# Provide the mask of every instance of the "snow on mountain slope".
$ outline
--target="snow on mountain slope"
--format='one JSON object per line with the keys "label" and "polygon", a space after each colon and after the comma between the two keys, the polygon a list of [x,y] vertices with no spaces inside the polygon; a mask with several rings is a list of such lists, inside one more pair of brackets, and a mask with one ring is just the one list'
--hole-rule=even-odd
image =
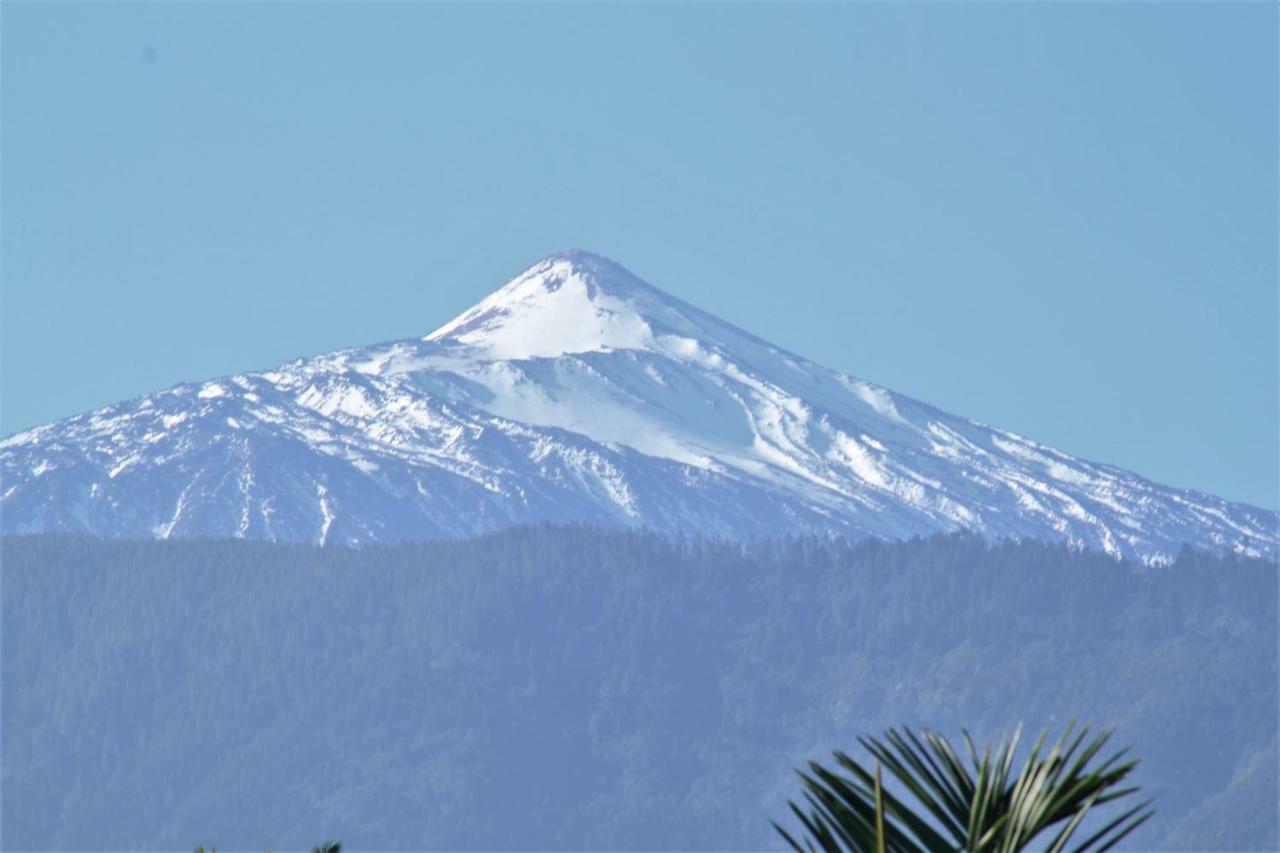
{"label": "snow on mountain slope", "polygon": [[1255,555],[1277,554],[1277,513],[1158,485],[1114,467],[1086,462],[1010,433],[987,427],[794,356],[651,287],[616,264],[585,252],[549,256],[450,323],[421,339],[350,349],[257,372],[180,386],[14,435],[0,443],[0,522],[5,532],[76,530],[123,537],[224,536],[351,544],[472,534],[526,521],[582,521],[741,537],[824,531],[892,537],[965,529],[991,537],[1018,536],[1065,541],[1151,562],[1166,560],[1183,544]]}

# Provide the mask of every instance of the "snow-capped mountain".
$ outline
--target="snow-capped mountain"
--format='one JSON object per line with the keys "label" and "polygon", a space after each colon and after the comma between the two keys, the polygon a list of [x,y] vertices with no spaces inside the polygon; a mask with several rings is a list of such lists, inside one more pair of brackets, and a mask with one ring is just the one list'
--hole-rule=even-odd
{"label": "snow-capped mountain", "polygon": [[894,537],[963,529],[986,535],[1066,540],[1113,554],[1159,563],[1185,544],[1255,555],[1277,554],[1277,513],[1151,482],[1115,467],[1083,461],[1022,437],[967,420],[783,351],[652,287],[607,259],[577,251],[548,256],[458,318],[425,337],[348,350],[159,392],[20,433],[0,442],[0,521],[5,532],[83,531],[116,537],[218,536],[351,544],[468,535],[522,522],[577,521],[744,537],[820,531]]}

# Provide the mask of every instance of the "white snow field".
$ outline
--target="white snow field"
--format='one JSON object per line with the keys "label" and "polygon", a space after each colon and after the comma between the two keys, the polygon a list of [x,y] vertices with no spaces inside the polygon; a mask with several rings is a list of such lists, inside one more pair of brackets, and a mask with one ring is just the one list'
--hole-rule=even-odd
{"label": "white snow field", "polygon": [[994,539],[1010,536],[1061,541],[1151,563],[1167,561],[1184,545],[1257,556],[1276,555],[1278,513],[1148,481],[1116,467],[1087,462],[1014,434],[979,424],[792,355],[648,285],[613,262],[573,250],[545,258],[455,320],[423,338],[351,349],[194,385],[182,385],[26,431],[0,441],[0,524],[5,533],[73,531],[132,538],[203,536],[351,544],[466,536],[514,524],[550,521],[634,526],[745,539],[801,532],[894,538],[966,529]]}

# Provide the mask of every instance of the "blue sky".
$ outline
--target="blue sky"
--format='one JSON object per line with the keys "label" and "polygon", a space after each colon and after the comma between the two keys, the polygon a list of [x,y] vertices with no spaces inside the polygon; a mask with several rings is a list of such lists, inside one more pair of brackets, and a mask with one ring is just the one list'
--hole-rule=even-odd
{"label": "blue sky", "polygon": [[428,333],[546,252],[576,246],[611,256],[656,285],[796,352],[945,408],[1159,480],[1276,508],[1277,497],[1277,7],[1273,4],[745,4],[117,3],[94,5],[5,2],[3,12],[3,395],[3,434],[159,388],[346,346]]}

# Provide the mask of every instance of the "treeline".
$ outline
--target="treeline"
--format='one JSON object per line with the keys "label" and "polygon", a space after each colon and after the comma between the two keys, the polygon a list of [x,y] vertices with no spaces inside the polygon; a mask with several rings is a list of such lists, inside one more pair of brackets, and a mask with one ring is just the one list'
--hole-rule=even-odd
{"label": "treeline", "polygon": [[70,536],[3,538],[3,848],[180,848],[215,837],[220,848],[302,848],[318,833],[340,837],[354,848],[754,848],[777,845],[768,819],[785,817],[785,800],[797,793],[792,766],[893,724],[925,725],[955,734],[964,725],[982,740],[1022,721],[1032,728],[1075,717],[1113,724],[1144,760],[1137,780],[1158,797],[1159,816],[1132,841],[1138,847],[1273,849],[1277,844],[1277,566],[1186,551],[1171,566],[1148,568],[1042,543],[989,544],[967,535],[898,542],[791,539],[750,544],[559,527],[518,529],[467,541],[351,549],[220,541],[122,542]]}

